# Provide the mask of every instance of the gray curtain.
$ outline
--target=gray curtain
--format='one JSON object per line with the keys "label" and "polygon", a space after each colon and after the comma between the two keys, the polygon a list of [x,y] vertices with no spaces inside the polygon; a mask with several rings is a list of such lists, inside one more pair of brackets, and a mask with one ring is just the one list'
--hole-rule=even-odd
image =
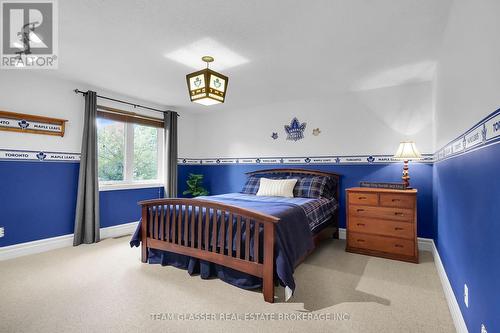
{"label": "gray curtain", "polygon": [[165,146],[164,162],[165,168],[165,197],[177,197],[177,161],[178,157],[177,138],[177,120],[178,114],[172,111],[164,112]]}
{"label": "gray curtain", "polygon": [[88,91],[85,95],[85,104],[84,125],[80,165],[76,212],[75,216],[74,239],[73,245],[76,246],[84,243],[88,244],[98,242],[100,238],[99,201],[98,177],[97,172],[97,139],[96,120],[97,108],[96,93],[92,91]]}

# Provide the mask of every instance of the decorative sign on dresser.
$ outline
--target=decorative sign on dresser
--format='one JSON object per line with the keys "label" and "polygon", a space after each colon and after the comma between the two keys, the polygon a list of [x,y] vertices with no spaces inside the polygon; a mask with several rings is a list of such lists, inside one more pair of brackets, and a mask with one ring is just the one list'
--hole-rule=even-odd
{"label": "decorative sign on dresser", "polygon": [[390,189],[405,190],[406,188],[404,183],[400,183],[380,182],[369,182],[364,181],[360,182],[360,187],[371,188],[379,188]]}
{"label": "decorative sign on dresser", "polygon": [[0,130],[30,133],[52,135],[63,137],[65,132],[65,124],[68,120],[33,115],[9,112],[5,111],[0,111]]}
{"label": "decorative sign on dresser", "polygon": [[347,226],[347,240],[346,251],[411,262],[418,263],[417,220],[417,189],[401,190],[356,187],[347,189],[346,194],[347,202],[346,206]]}

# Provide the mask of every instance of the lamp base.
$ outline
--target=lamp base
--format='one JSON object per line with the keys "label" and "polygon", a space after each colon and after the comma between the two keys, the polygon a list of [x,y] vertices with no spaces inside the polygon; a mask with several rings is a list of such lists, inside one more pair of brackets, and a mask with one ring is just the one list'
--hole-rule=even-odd
{"label": "lamp base", "polygon": [[408,160],[404,160],[404,163],[402,177],[403,182],[406,189],[411,189],[410,184],[410,180],[408,162],[409,162]]}

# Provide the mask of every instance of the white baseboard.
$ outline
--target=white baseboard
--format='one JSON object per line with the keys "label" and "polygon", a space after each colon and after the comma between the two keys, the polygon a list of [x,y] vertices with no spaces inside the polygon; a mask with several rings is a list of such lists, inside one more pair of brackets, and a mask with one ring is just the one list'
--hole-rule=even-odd
{"label": "white baseboard", "polygon": [[56,249],[64,247],[68,247],[73,245],[73,234],[66,235],[55,237],[39,240],[23,243],[13,245],[0,248],[0,261],[6,260],[22,256],[39,253]]}
{"label": "white baseboard", "polygon": [[[66,235],[55,237],[29,242],[3,247],[0,248],[0,261],[6,260],[22,256],[44,252],[60,248],[72,246],[73,244],[73,234]],[[100,233],[101,239],[117,237],[123,236],[134,232],[138,222],[132,222],[130,223],[108,227],[100,229]]]}
{"label": "white baseboard", "polygon": [[[437,270],[444,292],[452,318],[457,332],[460,333],[468,333],[468,330],[453,291],[445,270],[434,242],[433,239],[425,238],[418,238],[418,244],[419,250],[423,251],[427,251],[432,253]],[[346,239],[346,228],[339,228],[339,239]]]}
{"label": "white baseboard", "polygon": [[346,229],[344,228],[339,228],[339,239],[344,240],[346,239]]}
{"label": "white baseboard", "polygon": [[138,224],[138,221],[135,222],[133,222],[114,226],[103,228],[101,228],[100,233],[101,239],[119,237],[126,235],[133,234]]}
{"label": "white baseboard", "polygon": [[439,255],[439,253],[436,247],[434,242],[432,241],[433,254],[434,260],[441,282],[448,305],[455,327],[457,332],[462,333],[469,333],[456,298],[455,297],[454,293]]}
{"label": "white baseboard", "polygon": [[427,238],[423,238],[419,237],[418,240],[418,249],[422,251],[433,252],[435,248],[433,239]]}

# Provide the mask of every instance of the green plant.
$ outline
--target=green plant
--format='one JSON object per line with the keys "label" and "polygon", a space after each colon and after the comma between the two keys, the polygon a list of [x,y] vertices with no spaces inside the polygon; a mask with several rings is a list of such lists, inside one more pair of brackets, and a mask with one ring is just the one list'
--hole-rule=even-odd
{"label": "green plant", "polygon": [[202,196],[208,195],[209,193],[202,185],[204,176],[201,174],[192,174],[190,173],[188,178],[186,182],[188,189],[182,193],[184,194],[182,195],[192,195],[193,197]]}

